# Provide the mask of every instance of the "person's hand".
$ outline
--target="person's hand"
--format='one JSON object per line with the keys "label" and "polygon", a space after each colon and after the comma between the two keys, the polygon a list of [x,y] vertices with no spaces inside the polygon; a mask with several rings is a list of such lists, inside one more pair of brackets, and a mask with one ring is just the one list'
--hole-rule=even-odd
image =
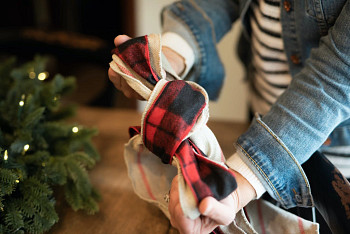
{"label": "person's hand", "polygon": [[[125,96],[129,98],[133,98],[141,100],[144,98],[135,91],[127,84],[126,80],[113,70],[114,69],[109,68],[108,73],[109,78],[110,80],[118,90],[120,90]],[[125,35],[119,35],[114,40],[115,47],[131,39],[129,36]]]}
{"label": "person's hand", "polygon": [[179,201],[178,182],[178,176],[175,177],[172,183],[170,193],[170,199],[168,208],[170,213],[170,219],[171,225],[177,229],[181,234],[184,233],[211,233],[218,225],[229,225],[234,220],[236,213],[252,200],[256,195],[254,188],[250,185],[248,181],[238,173],[235,172],[238,187],[234,192],[224,199],[220,201],[218,201],[212,197],[205,197],[200,203],[198,208],[201,216],[193,220],[185,216],[183,212]]}
{"label": "person's hand", "polygon": [[228,225],[234,220],[236,212],[238,211],[238,201],[237,196],[235,192],[226,198],[219,202],[212,197],[207,197],[202,200],[199,205],[199,211],[201,214],[201,216],[193,220],[185,216],[182,210],[181,205],[179,200],[178,181],[178,175],[173,180],[171,187],[170,194],[170,199],[168,208],[170,213],[170,219],[171,225],[177,229],[181,233],[209,233],[213,231],[218,225]]}
{"label": "person's hand", "polygon": [[[141,100],[144,100],[142,96],[141,96],[129,86],[123,77],[122,77],[110,68],[109,67],[108,74],[110,80],[118,90],[122,91],[125,96],[129,98],[133,98]],[[169,62],[172,67],[177,74],[181,74],[185,67],[184,59],[178,54],[174,51],[166,47],[162,47],[162,51],[164,55],[165,55]],[[125,35],[119,35],[114,40],[115,47],[131,39],[129,36]]]}

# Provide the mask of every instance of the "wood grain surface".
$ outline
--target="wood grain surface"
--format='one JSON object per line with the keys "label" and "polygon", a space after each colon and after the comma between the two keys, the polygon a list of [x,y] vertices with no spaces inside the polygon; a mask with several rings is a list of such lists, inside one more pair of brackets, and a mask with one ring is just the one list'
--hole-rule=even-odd
{"label": "wood grain surface", "polygon": [[[110,109],[106,109],[79,107],[77,115],[72,121],[85,126],[98,128],[99,134],[93,140],[101,156],[101,160],[97,164],[89,173],[92,182],[102,195],[102,199],[99,204],[100,210],[96,215],[88,215],[82,211],[74,212],[66,203],[62,197],[58,197],[57,202],[57,209],[60,219],[49,232],[56,234],[60,233],[69,234],[108,234],[121,233],[136,234],[140,233],[144,234],[153,233],[151,234],[178,233],[171,226],[169,221],[158,208],[140,199],[133,191],[132,185],[128,178],[125,164],[123,158],[123,153],[124,145],[128,140],[128,127],[134,125],[140,125],[141,114],[131,110]],[[234,152],[233,143],[242,132],[247,128],[247,124],[241,123],[215,122],[211,120],[208,125],[216,135],[226,157],[230,155]]]}

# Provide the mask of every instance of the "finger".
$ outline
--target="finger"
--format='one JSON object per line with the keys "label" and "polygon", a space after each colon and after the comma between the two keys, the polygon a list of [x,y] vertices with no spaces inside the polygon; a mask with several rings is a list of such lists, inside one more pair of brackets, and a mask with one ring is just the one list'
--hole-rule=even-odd
{"label": "finger", "polygon": [[132,88],[129,85],[126,81],[125,79],[121,78],[120,82],[121,88],[121,89],[126,97],[131,98],[139,99],[140,100],[144,100],[144,98],[140,95]]}
{"label": "finger", "polygon": [[[177,227],[176,218],[175,218],[177,213],[176,212],[176,207],[179,203],[179,200],[178,195],[179,197],[178,190],[178,176],[175,176],[172,181],[171,186],[169,193],[169,198],[168,209],[170,214],[170,218],[171,224],[173,227]],[[182,213],[182,210],[181,211]]]}
{"label": "finger", "polygon": [[180,203],[179,202],[175,208],[175,215],[173,223],[174,223],[174,227],[182,234],[195,233],[204,233],[200,231],[202,226],[201,227],[201,222],[200,218],[198,218],[194,220],[191,219],[186,217],[183,213]]}
{"label": "finger", "polygon": [[121,35],[117,36],[114,40],[115,47],[116,46],[117,46],[131,39],[132,38],[126,35]]}
{"label": "finger", "polygon": [[134,93],[135,91],[127,85],[126,81],[122,79],[121,82],[121,88],[124,94],[127,98],[132,98],[133,91]]}
{"label": "finger", "polygon": [[169,210],[169,211],[173,211],[175,206],[179,203],[178,183],[178,175],[177,177],[176,175],[172,181],[171,186],[169,193],[170,197],[168,206]]}
{"label": "finger", "polygon": [[145,100],[141,95],[134,91],[131,95],[131,97],[132,99]]}
{"label": "finger", "polygon": [[202,216],[201,219],[201,225],[202,223],[200,233],[212,233],[214,229],[220,225],[220,224],[215,221],[212,219],[208,217],[204,216]]}
{"label": "finger", "polygon": [[182,224],[184,221],[184,217],[182,209],[180,204],[178,203],[172,208],[171,217],[171,222],[172,226],[179,230],[182,229]]}
{"label": "finger", "polygon": [[[171,184],[170,193],[174,193],[178,194],[178,175],[176,175],[173,179]],[[178,197],[177,195],[176,197]]]}
{"label": "finger", "polygon": [[114,71],[112,70],[114,69],[109,68],[108,73],[109,78],[110,80],[118,90],[121,90],[122,86],[121,85],[121,80],[122,78]]}
{"label": "finger", "polygon": [[[200,213],[205,216],[209,218],[210,218],[216,222],[221,225],[228,225],[234,220],[236,212],[235,209],[235,203],[233,200],[232,196],[229,196],[228,198],[227,196],[225,203],[220,202],[215,199],[215,198],[211,197],[207,197],[203,199],[200,203],[199,208]],[[227,199],[231,199],[229,202]]]}
{"label": "finger", "polygon": [[145,100],[142,96],[132,89],[122,77],[113,70],[114,69],[109,68],[108,73],[108,75],[110,80],[118,90],[122,91],[123,93],[126,97],[141,100]]}

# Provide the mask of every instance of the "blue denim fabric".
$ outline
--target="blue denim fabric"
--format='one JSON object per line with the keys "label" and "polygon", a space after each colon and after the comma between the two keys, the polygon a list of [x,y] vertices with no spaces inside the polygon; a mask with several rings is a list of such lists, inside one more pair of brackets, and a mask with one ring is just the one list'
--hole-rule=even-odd
{"label": "blue denim fabric", "polygon": [[[308,159],[315,151],[319,149],[328,137],[332,138],[332,145],[346,144],[350,143],[350,73],[350,2],[345,0],[340,1],[330,0],[305,0],[301,1],[287,0],[283,0],[281,6],[281,20],[283,31],[282,35],[290,69],[293,78],[289,87],[276,102],[265,116],[261,117],[257,115],[248,130],[238,140],[236,144],[241,153],[243,159],[261,180],[268,192],[286,208],[297,206],[309,206],[313,204],[310,187],[304,172],[300,165]],[[247,10],[250,4],[249,0],[236,1],[224,0],[189,0],[175,3],[165,8],[162,15],[164,22],[169,22],[168,18],[171,14],[173,20],[180,22],[174,30],[169,27],[170,23],[164,23],[164,28],[168,31],[174,31],[182,35],[193,35],[188,40],[193,40],[190,44],[199,56],[194,69],[194,74],[201,74],[193,79],[203,86],[215,99],[219,89],[217,84],[221,84],[224,76],[222,65],[216,51],[215,45],[230,28],[233,22],[240,17],[243,23],[245,34],[249,43],[249,22],[247,18]],[[289,11],[285,10],[284,5],[285,1],[290,3]],[[248,47],[239,50],[250,52]],[[333,131],[338,126],[337,130]]]}
{"label": "blue denim fabric", "polygon": [[[216,48],[216,44],[225,34],[231,28],[232,24],[237,17],[237,5],[229,0],[208,1],[208,0],[201,1],[195,0],[187,1],[177,2],[165,8],[162,14],[163,32],[172,31],[182,35],[188,42],[195,41],[195,45],[192,45],[194,51],[199,51],[200,55],[195,57],[200,57],[199,61],[195,61],[194,72],[193,70],[188,79],[196,82],[205,88],[211,100],[216,100],[220,92],[225,74],[224,69],[217,52]],[[175,27],[173,20],[170,19],[175,17],[175,20],[185,24],[181,26],[177,25]]]}

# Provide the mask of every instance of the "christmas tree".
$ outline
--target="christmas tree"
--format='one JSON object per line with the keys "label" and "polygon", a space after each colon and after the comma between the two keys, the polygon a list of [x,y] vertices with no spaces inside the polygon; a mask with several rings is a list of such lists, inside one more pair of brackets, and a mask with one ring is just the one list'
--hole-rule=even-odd
{"label": "christmas tree", "polygon": [[0,233],[41,233],[48,230],[57,222],[59,218],[55,210],[55,198],[53,190],[62,189],[65,198],[69,205],[75,210],[81,209],[91,213],[98,211],[98,194],[89,181],[87,170],[93,167],[99,156],[91,141],[92,136],[96,135],[96,130],[70,124],[62,121],[74,114],[74,108],[61,103],[61,97],[74,89],[75,81],[73,77],[64,77],[58,74],[51,78],[47,79],[49,75],[45,70],[46,58],[37,56],[33,61],[22,65],[17,68],[16,61],[13,57],[0,64]]}

